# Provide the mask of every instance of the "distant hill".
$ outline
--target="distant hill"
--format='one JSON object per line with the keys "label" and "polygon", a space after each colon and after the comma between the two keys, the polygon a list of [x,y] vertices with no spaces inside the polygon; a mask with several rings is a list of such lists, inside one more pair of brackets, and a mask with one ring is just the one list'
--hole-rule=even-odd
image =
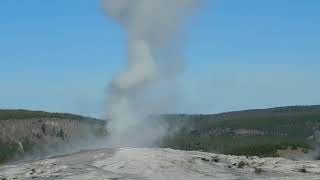
{"label": "distant hill", "polygon": [[[239,111],[216,114],[170,114],[151,116],[150,118],[167,126],[170,133],[158,142],[157,146],[186,150],[196,150],[229,154],[240,155],[279,156],[279,150],[301,151],[305,152],[310,151],[315,148],[314,139],[313,135],[315,130],[320,130],[320,105],[313,106],[293,106]],[[0,162],[7,160],[19,154],[27,152],[34,152],[34,149],[46,150],[59,145],[76,143],[86,141],[91,141],[93,137],[100,137],[105,138],[108,134],[106,130],[106,122],[98,119],[65,113],[52,113],[40,111],[18,110],[0,110]]]}
{"label": "distant hill", "polygon": [[92,140],[103,138],[107,135],[106,122],[98,119],[71,114],[63,113],[52,113],[40,111],[18,110],[0,110],[0,163],[9,160],[13,157],[21,157],[26,154],[39,156],[40,155],[58,151],[61,149],[72,149],[70,147],[74,146],[79,147],[80,145],[93,144]]}
{"label": "distant hill", "polygon": [[88,120],[99,120],[94,118],[77,115],[68,113],[53,113],[42,111],[35,111],[20,109],[0,109],[0,120],[19,119],[41,118],[52,118],[69,119]]}
{"label": "distant hill", "polygon": [[[242,155],[254,155],[277,156],[276,151],[280,148],[287,148],[289,145],[295,148],[300,147],[307,149],[312,148],[313,144],[312,138],[314,131],[320,129],[320,105],[313,106],[295,106],[281,107],[266,109],[259,109],[204,115],[200,114],[192,115],[163,115],[162,117],[169,125],[173,129],[178,129],[174,126],[178,125],[181,126],[180,130],[169,136],[162,142],[162,146],[186,150],[199,150]],[[266,154],[263,150],[270,148]]]}

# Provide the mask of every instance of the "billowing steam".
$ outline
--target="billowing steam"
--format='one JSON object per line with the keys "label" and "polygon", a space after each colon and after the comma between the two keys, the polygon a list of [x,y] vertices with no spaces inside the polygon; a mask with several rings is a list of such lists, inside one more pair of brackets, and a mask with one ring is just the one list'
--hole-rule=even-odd
{"label": "billowing steam", "polygon": [[[159,127],[150,128],[145,122],[150,114],[159,113],[162,102],[154,102],[162,99],[165,103],[171,97],[156,93],[166,88],[162,86],[164,79],[172,80],[176,78],[176,73],[163,74],[164,70],[159,70],[164,67],[168,69],[175,69],[176,63],[180,56],[175,47],[176,32],[178,24],[194,4],[194,0],[103,0],[103,7],[107,15],[121,25],[125,30],[127,34],[127,66],[125,70],[115,75],[112,81],[108,86],[107,97],[108,95],[108,114],[112,119],[109,125],[113,145],[128,145],[133,146],[146,145],[156,139],[164,131]],[[164,62],[167,66],[162,66]]]}

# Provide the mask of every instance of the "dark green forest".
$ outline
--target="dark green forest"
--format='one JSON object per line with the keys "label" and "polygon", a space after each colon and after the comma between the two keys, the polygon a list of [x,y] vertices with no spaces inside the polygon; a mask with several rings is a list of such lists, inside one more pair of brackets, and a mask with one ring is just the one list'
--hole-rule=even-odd
{"label": "dark green forest", "polygon": [[160,143],[162,147],[168,147],[176,149],[204,151],[238,155],[277,156],[277,150],[289,148],[294,149],[301,147],[307,151],[312,150],[314,145],[313,132],[320,129],[320,106],[292,106],[288,107],[283,107],[267,109],[259,109],[208,115],[163,115],[162,118],[169,124],[172,129],[177,125],[182,127],[174,133],[169,135]]}
{"label": "dark green forest", "polygon": [[[314,148],[315,144],[313,134],[316,130],[320,130],[320,105],[315,106],[298,106],[282,107],[267,109],[259,109],[231,112],[216,114],[193,114],[195,115],[180,114],[153,115],[150,118],[159,124],[164,125],[168,128],[170,133],[166,136],[157,142],[156,146],[174,148],[172,149],[203,151],[236,155],[251,155],[263,157],[275,157],[279,155],[277,151],[283,149],[296,149],[301,148],[306,153]],[[94,121],[105,122],[100,120],[67,113],[52,113],[40,111],[16,110],[0,110],[0,126],[1,120],[42,118],[73,119],[90,122]],[[0,161],[21,153],[17,144],[5,144],[0,141]],[[35,149],[26,144],[22,144],[26,149]]]}

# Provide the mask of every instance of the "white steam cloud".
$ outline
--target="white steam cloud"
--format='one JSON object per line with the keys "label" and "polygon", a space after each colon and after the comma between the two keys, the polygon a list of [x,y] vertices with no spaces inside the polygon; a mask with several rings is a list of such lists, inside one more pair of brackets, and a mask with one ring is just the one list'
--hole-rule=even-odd
{"label": "white steam cloud", "polygon": [[161,70],[162,64],[166,64],[165,68],[170,69],[175,69],[176,63],[180,56],[176,49],[174,41],[176,38],[177,27],[182,18],[186,16],[188,11],[194,6],[195,0],[103,0],[103,7],[107,15],[121,25],[125,30],[127,34],[127,66],[125,70],[115,75],[112,81],[108,86],[107,97],[108,95],[108,114],[112,120],[109,124],[109,128],[111,132],[111,140],[113,145],[118,145],[139,146],[149,144],[158,138],[165,131],[161,128],[156,126],[150,127],[146,122],[148,115],[159,112],[164,105],[161,101],[165,102],[169,102],[170,96],[164,96],[158,92],[166,88],[162,86],[164,79],[171,80],[175,79],[176,73],[163,74]]}

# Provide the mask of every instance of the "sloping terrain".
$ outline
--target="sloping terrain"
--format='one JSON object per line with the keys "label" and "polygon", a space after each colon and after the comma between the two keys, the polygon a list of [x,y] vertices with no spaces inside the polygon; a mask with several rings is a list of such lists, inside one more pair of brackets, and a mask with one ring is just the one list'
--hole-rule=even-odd
{"label": "sloping terrain", "polygon": [[[292,106],[267,109],[250,110],[217,114],[201,115],[160,115],[150,117],[160,123],[156,123],[162,125],[168,128],[168,135],[157,142],[156,146],[167,147],[175,149],[201,151],[227,154],[238,155],[247,155],[265,157],[274,157],[278,156],[294,158],[311,152],[312,156],[308,156],[309,159],[319,159],[320,153],[314,153],[317,146],[319,151],[320,143],[316,144],[313,134],[320,129],[320,106]],[[0,163],[12,158],[19,159],[21,155],[30,153],[40,155],[45,154],[49,151],[55,151],[65,145],[72,146],[95,140],[101,138],[106,142],[107,134],[105,121],[95,119],[71,114],[57,113],[51,113],[39,111],[15,110],[0,110]]]}
{"label": "sloping terrain", "polygon": [[98,119],[91,118],[73,114],[65,113],[51,113],[43,111],[34,111],[19,109],[13,110],[15,109],[0,109],[0,120],[20,119],[24,119],[41,118],[50,118],[69,119],[88,120],[96,120]]}
{"label": "sloping terrain", "polygon": [[55,113],[50,113],[38,111],[16,110],[0,110],[0,163],[10,159],[13,157],[18,157],[27,154],[37,154],[37,155],[49,153],[49,151],[56,151],[64,145],[72,146],[70,145],[77,145],[106,135],[105,121],[80,116],[71,114]]}
{"label": "sloping terrain", "polygon": [[234,156],[191,151],[184,151],[168,149],[127,148],[119,149],[105,149],[86,151],[78,153],[55,157],[34,161],[28,161],[0,166],[0,179],[67,179],[71,180],[90,179],[171,179],[177,180],[212,179],[238,179],[303,179],[318,180],[320,175],[320,161],[293,161],[281,158],[265,158],[238,156]]}
{"label": "sloping terrain", "polygon": [[162,143],[162,147],[170,147],[175,149],[192,150],[198,150],[223,153],[239,155],[278,156],[278,149],[283,150],[289,148],[296,149],[301,148],[305,151],[314,148],[314,140],[313,133],[320,129],[320,106],[293,106],[289,107],[283,107],[267,109],[248,110],[235,112],[207,115],[166,115],[162,116],[172,129],[177,129],[176,126],[181,126],[180,130],[166,137]]}

